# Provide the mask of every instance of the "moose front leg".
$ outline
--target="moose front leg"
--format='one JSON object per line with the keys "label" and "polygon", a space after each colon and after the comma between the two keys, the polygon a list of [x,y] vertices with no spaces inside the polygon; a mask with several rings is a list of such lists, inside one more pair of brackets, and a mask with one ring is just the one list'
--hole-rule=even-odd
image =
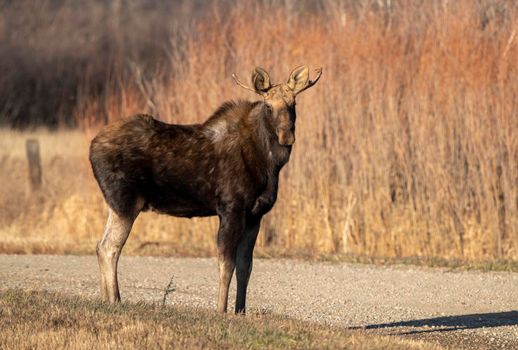
{"label": "moose front leg", "polygon": [[258,217],[262,216],[271,210],[277,198],[278,186],[278,176],[274,176],[269,178],[267,183],[266,188],[262,194],[257,198],[251,211],[253,215]]}
{"label": "moose front leg", "polygon": [[247,288],[252,269],[253,261],[253,252],[260,226],[261,218],[247,219],[244,234],[237,247],[236,260],[236,268],[237,290],[235,310],[236,313],[245,313]]}
{"label": "moose front leg", "polygon": [[217,238],[218,248],[219,272],[219,281],[218,304],[217,311],[224,314],[227,310],[229,287],[236,264],[236,250],[238,241],[242,235],[245,226],[244,213],[228,213],[230,214],[220,215],[220,225]]}

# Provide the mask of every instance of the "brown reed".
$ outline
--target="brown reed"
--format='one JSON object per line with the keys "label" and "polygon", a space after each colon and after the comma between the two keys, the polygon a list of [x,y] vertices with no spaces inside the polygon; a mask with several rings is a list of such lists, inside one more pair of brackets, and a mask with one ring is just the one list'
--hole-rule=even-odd
{"label": "brown reed", "polygon": [[[138,112],[150,112],[170,123],[203,122],[224,100],[242,98],[256,99],[232,84],[231,73],[247,77],[255,64],[269,70],[273,78],[287,76],[290,70],[301,63],[325,69],[319,85],[298,100],[297,140],[289,165],[283,170],[278,203],[265,220],[259,244],[263,251],[352,254],[379,256],[434,256],[471,259],[518,258],[518,64],[518,5],[501,0],[416,2],[388,1],[338,2],[323,0],[315,7],[288,2],[237,3],[229,8],[216,5],[188,31],[176,33],[167,51],[167,60],[150,74],[136,64],[129,79],[113,77],[107,82],[102,96],[82,96],[73,114],[84,132],[39,133],[49,154],[43,154],[46,186],[40,202],[24,194],[23,163],[14,150],[27,135],[3,131],[1,179],[11,184],[1,199],[7,210],[1,217],[0,246],[4,250],[45,251],[61,245],[62,250],[93,252],[92,242],[102,233],[105,208],[85,159],[88,141],[103,122],[101,114],[112,120]],[[217,219],[184,220],[144,213],[138,220],[127,250],[137,254],[214,254],[213,238],[217,227]]]}

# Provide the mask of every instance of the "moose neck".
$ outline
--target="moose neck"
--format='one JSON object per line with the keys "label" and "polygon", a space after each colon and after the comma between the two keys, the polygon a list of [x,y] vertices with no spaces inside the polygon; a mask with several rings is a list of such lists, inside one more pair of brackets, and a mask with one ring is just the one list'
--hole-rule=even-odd
{"label": "moose neck", "polygon": [[257,123],[255,128],[256,132],[256,141],[261,151],[262,155],[274,174],[278,174],[281,169],[289,160],[291,150],[291,146],[284,146],[279,143],[277,135],[273,126],[270,122],[272,119],[272,109],[267,106],[265,102],[260,102],[251,112],[249,116],[253,122]]}

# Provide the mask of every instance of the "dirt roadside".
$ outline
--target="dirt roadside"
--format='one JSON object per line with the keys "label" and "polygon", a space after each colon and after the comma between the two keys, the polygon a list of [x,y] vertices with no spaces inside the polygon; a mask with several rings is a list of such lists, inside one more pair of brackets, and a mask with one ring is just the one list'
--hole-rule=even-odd
{"label": "dirt roadside", "polygon": [[[452,272],[442,269],[401,266],[377,266],[356,264],[311,262],[291,260],[268,260],[256,259],[250,283],[248,305],[253,311],[281,314],[303,320],[336,325],[361,331],[429,340],[455,348],[504,349],[518,349],[518,273],[460,271]],[[171,279],[174,291],[167,295],[167,304],[183,304],[215,309],[217,289],[217,265],[215,259],[141,257],[123,257],[120,262],[119,275],[122,298],[134,301],[162,302],[165,290]],[[96,258],[92,256],[32,256],[0,255],[0,289],[17,288],[54,291],[91,297],[98,296],[98,271]],[[232,288],[231,305],[235,293]]]}

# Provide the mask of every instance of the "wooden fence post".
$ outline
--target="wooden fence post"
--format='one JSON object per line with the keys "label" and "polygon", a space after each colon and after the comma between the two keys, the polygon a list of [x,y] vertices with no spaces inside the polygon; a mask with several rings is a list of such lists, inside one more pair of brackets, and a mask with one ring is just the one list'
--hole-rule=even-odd
{"label": "wooden fence post", "polygon": [[507,238],[506,217],[505,195],[503,187],[503,173],[502,160],[496,169],[497,179],[496,187],[497,195],[497,204],[498,226],[496,241],[496,257],[500,259],[503,257],[504,251],[504,244]]}
{"label": "wooden fence post", "polygon": [[42,174],[41,161],[39,147],[39,143],[37,139],[26,139],[26,151],[29,169],[29,177],[30,187],[31,191],[35,191],[40,189],[42,184]]}

